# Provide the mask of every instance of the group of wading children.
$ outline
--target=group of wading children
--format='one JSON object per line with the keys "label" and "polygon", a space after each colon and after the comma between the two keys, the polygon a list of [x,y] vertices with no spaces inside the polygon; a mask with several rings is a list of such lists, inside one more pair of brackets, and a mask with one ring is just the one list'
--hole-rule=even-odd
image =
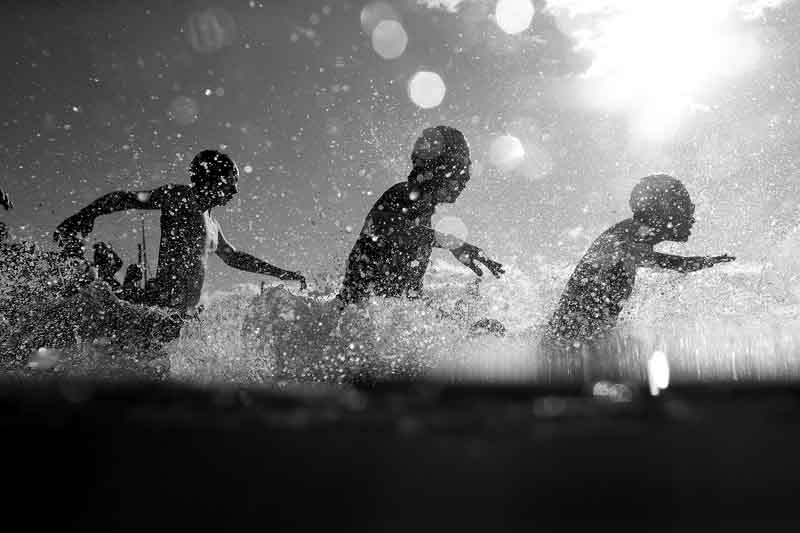
{"label": "group of wading children", "polygon": [[[58,225],[54,237],[66,256],[83,257],[85,237],[89,235],[98,216],[131,209],[160,210],[161,235],[156,276],[140,288],[141,272],[132,264],[121,286],[114,276],[123,266],[118,256],[102,242],[95,246],[94,262],[100,279],[107,281],[118,298],[164,308],[183,318],[197,316],[208,258],[213,252],[232,268],[297,282],[305,289],[305,277],[299,273],[281,269],[236,248],[226,239],[211,209],[227,204],[238,191],[239,169],[229,156],[214,150],[201,151],[189,166],[190,184],[169,184],[150,191],[115,191],[101,197]],[[447,249],[463,264],[482,277],[481,264],[495,276],[505,273],[501,264],[487,257],[480,248],[430,227],[437,204],[455,202],[470,179],[470,150],[462,133],[450,126],[427,127],[416,142],[411,155],[412,169],[406,181],[393,185],[373,205],[347,261],[346,275],[337,298],[341,306],[361,303],[370,297],[417,298],[423,296],[423,280],[433,247]],[[654,246],[663,241],[687,242],[694,222],[694,208],[688,191],[678,179],[661,173],[644,177],[632,190],[630,201],[633,217],[613,225],[596,239],[577,266],[546,329],[546,336],[555,342],[573,343],[597,338],[613,326],[625,300],[631,295],[638,267],[658,267],[687,273],[734,260],[730,255],[686,257],[654,252]],[[0,191],[3,208],[12,208],[8,195]]]}

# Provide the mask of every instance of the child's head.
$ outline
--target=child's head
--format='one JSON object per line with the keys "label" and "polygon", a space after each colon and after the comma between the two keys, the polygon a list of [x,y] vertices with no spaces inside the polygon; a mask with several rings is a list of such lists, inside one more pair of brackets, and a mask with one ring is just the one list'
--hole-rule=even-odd
{"label": "child's head", "polygon": [[638,184],[632,190],[629,202],[635,220],[652,228],[655,232],[656,236],[664,240],[681,241],[686,241],[691,233],[691,229],[695,221],[694,216],[695,207],[691,200],[689,193],[680,180],[665,174],[656,174],[642,178]]}
{"label": "child's head", "polygon": [[440,125],[432,128],[426,128],[415,143],[411,156],[414,170],[409,179],[413,184],[420,185],[425,189],[431,190],[434,194],[436,202],[451,203],[455,201],[463,190],[470,178],[469,172],[471,163],[469,146],[463,134],[457,129],[447,126]]}
{"label": "child's head", "polygon": [[238,192],[238,181],[239,173],[238,168],[232,159],[227,155],[215,150],[203,150],[194,157],[189,169],[191,180],[199,195],[205,199],[212,207],[226,205]]}

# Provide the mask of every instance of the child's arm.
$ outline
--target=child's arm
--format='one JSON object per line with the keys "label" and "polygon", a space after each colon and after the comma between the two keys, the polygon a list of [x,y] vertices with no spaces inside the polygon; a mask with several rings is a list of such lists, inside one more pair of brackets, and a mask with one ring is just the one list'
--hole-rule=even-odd
{"label": "child's arm", "polygon": [[276,277],[281,280],[292,280],[299,281],[301,290],[305,290],[306,286],[306,281],[303,275],[298,272],[288,271],[272,265],[247,253],[235,249],[225,238],[220,228],[218,232],[218,247],[216,253],[228,266],[244,271]]}
{"label": "child's arm", "polygon": [[70,255],[82,255],[83,239],[93,231],[95,219],[99,216],[131,209],[161,209],[168,197],[172,194],[172,186],[167,185],[148,191],[115,191],[102,196],[59,224],[53,235],[54,240]]}
{"label": "child's arm", "polygon": [[718,256],[694,256],[686,257],[654,252],[645,255],[642,265],[646,267],[658,267],[685,273],[697,271],[705,268],[709,268],[719,263],[729,262],[735,260],[735,257],[725,254]]}
{"label": "child's arm", "polygon": [[[496,277],[504,273],[503,265],[486,257],[481,249],[463,241],[455,236],[437,231],[427,226],[415,224],[404,217],[385,211],[378,211],[370,214],[371,220],[384,222],[382,229],[384,233],[389,234],[394,231],[404,232],[410,235],[415,233],[424,234],[431,238],[434,247],[448,250],[463,264],[469,268],[479,276],[483,273],[475,262],[480,262]],[[374,231],[382,226],[375,224],[369,224],[370,230]]]}

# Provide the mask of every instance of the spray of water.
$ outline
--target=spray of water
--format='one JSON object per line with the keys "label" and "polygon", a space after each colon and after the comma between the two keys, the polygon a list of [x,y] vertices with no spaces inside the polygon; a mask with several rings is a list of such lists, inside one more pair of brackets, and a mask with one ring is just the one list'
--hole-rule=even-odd
{"label": "spray of water", "polygon": [[[541,341],[541,331],[571,270],[567,267],[542,266],[536,273],[526,273],[510,268],[506,277],[478,282],[452,264],[435,263],[427,276],[428,298],[417,301],[372,299],[367,305],[339,311],[331,297],[305,298],[278,286],[260,294],[237,294],[211,303],[204,323],[184,335],[171,352],[171,373],[176,378],[207,382],[217,380],[346,382],[365,377],[431,379],[453,382],[519,382],[542,383],[623,382],[646,385],[653,379],[648,371],[654,352],[661,352],[668,362],[671,384],[723,381],[788,381],[800,378],[800,359],[797,348],[800,344],[800,306],[790,298],[796,287],[775,285],[760,265],[736,264],[689,275],[644,271],[615,331],[596,341],[557,349]],[[469,329],[480,317],[498,320],[506,326],[505,336]]]}

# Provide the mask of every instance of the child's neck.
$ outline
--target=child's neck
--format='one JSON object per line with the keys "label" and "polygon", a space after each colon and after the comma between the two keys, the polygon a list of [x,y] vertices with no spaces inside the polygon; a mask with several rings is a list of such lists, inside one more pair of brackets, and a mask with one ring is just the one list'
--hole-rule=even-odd
{"label": "child's neck", "polygon": [[635,241],[654,245],[663,241],[664,239],[659,233],[657,229],[647,225],[634,219],[633,238]]}

